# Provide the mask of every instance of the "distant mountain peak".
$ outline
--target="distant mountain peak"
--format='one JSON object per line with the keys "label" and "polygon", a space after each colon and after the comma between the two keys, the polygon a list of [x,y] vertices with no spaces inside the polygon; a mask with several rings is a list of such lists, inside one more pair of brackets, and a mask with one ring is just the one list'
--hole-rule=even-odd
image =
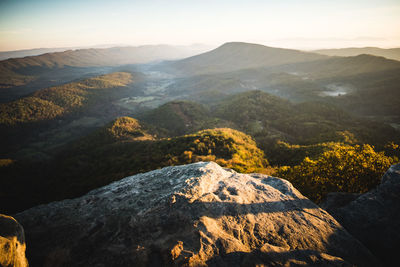
{"label": "distant mountain peak", "polygon": [[254,46],[267,47],[267,46],[260,44],[244,42],[233,41],[235,42],[227,42],[220,46],[220,47],[239,46]]}
{"label": "distant mountain peak", "polygon": [[215,49],[205,53],[170,63],[167,67],[172,67],[173,71],[177,71],[179,74],[192,75],[227,72],[245,69],[276,66],[293,63],[312,61],[327,58],[327,57],[319,54],[289,49],[270,47],[258,44],[239,42],[228,42]]}

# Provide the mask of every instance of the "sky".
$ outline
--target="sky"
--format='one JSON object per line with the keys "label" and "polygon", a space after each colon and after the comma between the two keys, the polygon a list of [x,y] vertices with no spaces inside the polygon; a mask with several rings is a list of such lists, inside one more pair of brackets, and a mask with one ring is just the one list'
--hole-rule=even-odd
{"label": "sky", "polygon": [[278,1],[260,0],[107,0],[0,0],[0,51],[50,47],[68,47],[106,45],[133,45],[162,44],[183,45],[198,44],[219,45],[226,42],[235,41],[249,42],[282,47],[304,49],[374,46],[386,47],[400,47],[400,0],[282,0]]}

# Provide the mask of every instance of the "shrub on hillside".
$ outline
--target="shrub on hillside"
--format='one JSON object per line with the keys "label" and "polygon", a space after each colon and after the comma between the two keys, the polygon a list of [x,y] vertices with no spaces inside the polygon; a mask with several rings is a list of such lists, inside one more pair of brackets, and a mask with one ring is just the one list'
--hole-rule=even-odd
{"label": "shrub on hillside", "polygon": [[277,175],[288,180],[305,195],[316,202],[320,202],[325,195],[330,192],[341,192],[364,193],[371,189],[380,183],[381,176],[390,166],[393,162],[393,158],[387,156],[382,152],[376,152],[372,146],[367,144],[361,145],[348,145],[337,143],[332,143],[330,150],[323,152],[319,158],[314,160],[307,157],[298,165],[291,167],[282,167],[277,171]]}

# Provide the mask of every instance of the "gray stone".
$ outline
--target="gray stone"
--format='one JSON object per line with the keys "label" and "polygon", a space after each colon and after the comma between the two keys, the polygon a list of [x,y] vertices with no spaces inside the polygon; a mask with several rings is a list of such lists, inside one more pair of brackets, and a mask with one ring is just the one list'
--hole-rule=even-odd
{"label": "gray stone", "polygon": [[234,171],[222,168],[215,163],[200,163],[166,168],[125,178],[109,185],[95,190],[79,198],[41,205],[17,214],[16,218],[24,225],[29,246],[28,255],[31,263],[40,266],[256,266],[283,266],[302,265],[325,266],[379,266],[379,262],[359,241],[354,238],[334,219],[327,213],[302,195],[286,180],[259,174],[239,174]]}
{"label": "gray stone", "polygon": [[327,207],[327,211],[335,217],[351,234],[362,242],[367,247],[383,262],[385,266],[398,266],[397,254],[400,244],[400,163],[391,167],[382,178],[381,184],[375,189],[360,196],[343,207],[339,207],[332,205],[331,208]]}

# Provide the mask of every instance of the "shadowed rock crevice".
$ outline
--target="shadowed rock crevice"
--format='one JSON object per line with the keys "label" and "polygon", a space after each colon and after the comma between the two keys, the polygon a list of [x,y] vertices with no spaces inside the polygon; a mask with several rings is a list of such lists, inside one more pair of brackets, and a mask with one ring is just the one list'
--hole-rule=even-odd
{"label": "shadowed rock crevice", "polygon": [[268,266],[278,266],[301,263],[340,266],[352,265],[365,266],[379,266],[378,262],[366,248],[349,234],[326,212],[301,195],[288,181],[260,174],[241,174],[222,168],[216,164],[200,162],[194,164],[172,167],[132,176],[93,191],[82,197],[38,206],[15,215],[24,225],[29,246],[28,255],[32,266],[207,266],[252,266],[259,263]]}
{"label": "shadowed rock crevice", "polygon": [[[383,177],[380,185],[375,189],[356,198],[346,205],[341,205],[342,202],[346,202],[349,196],[338,193],[334,193],[322,206],[331,214],[355,237],[359,240],[383,262],[385,266],[394,266],[398,265],[398,261],[397,256],[400,237],[400,175],[400,163],[390,167]],[[335,198],[335,202],[330,200]]]}

